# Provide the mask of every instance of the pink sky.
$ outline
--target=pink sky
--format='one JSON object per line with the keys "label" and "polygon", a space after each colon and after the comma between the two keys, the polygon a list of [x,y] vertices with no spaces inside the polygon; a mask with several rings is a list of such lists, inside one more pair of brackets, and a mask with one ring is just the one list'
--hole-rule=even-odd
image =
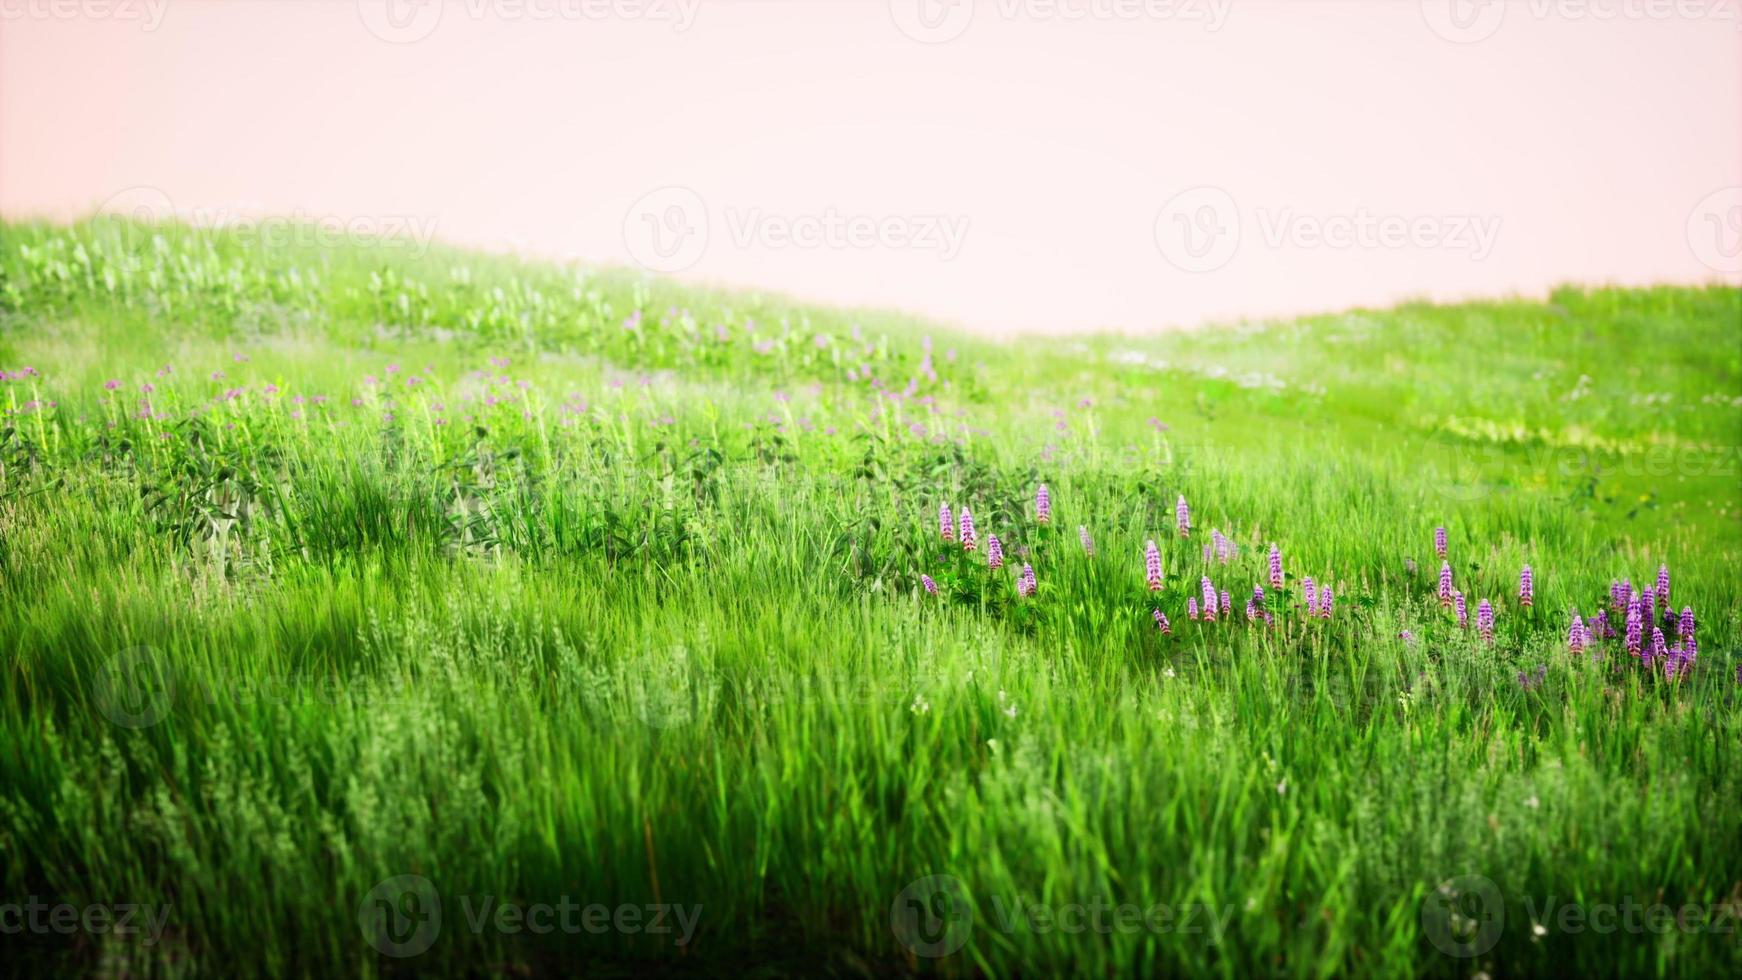
{"label": "pink sky", "polygon": [[470,245],[601,263],[643,264],[700,281],[777,289],[824,302],[898,307],[989,332],[1135,330],[1434,297],[1539,294],[1558,282],[1742,281],[1742,4],[1735,0],[1350,0],[733,0],[0,0],[0,214],[74,216],[115,200],[206,222],[267,214],[328,217]]}

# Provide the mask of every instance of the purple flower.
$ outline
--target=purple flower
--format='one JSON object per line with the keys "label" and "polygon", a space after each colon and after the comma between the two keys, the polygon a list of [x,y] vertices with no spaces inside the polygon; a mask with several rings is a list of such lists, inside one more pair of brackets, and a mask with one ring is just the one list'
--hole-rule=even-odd
{"label": "purple flower", "polygon": [[1448,562],[1442,562],[1442,567],[1439,574],[1438,594],[1442,607],[1451,605],[1453,598],[1453,588],[1452,571]]}
{"label": "purple flower", "polygon": [[1049,523],[1051,518],[1051,508],[1050,495],[1046,484],[1040,484],[1037,490],[1035,499],[1036,519],[1038,523]]}
{"label": "purple flower", "polygon": [[940,533],[943,541],[951,543],[954,539],[954,520],[948,502],[940,504],[939,513]]}
{"label": "purple flower", "polygon": [[1533,576],[1531,567],[1527,564],[1521,569],[1519,589],[1519,601],[1522,606],[1530,608],[1533,604]]}
{"label": "purple flower", "polygon": [[1218,600],[1216,591],[1210,578],[1206,576],[1201,579],[1201,589],[1204,601],[1204,620],[1212,622],[1217,619]]}
{"label": "purple flower", "polygon": [[988,567],[995,570],[1001,568],[1004,563],[1003,549],[1001,543],[995,534],[989,534],[987,556]]}
{"label": "purple flower", "polygon": [[1145,556],[1147,582],[1150,591],[1159,591],[1163,588],[1162,566],[1160,552],[1155,542],[1151,540],[1147,542]]}
{"label": "purple flower", "polygon": [[1647,590],[1640,593],[1639,600],[1642,620],[1646,623],[1654,623],[1656,619],[1655,607],[1657,602],[1655,592]]}
{"label": "purple flower", "polygon": [[1303,591],[1305,603],[1309,612],[1316,610],[1317,604],[1317,588],[1311,576],[1303,579]]}
{"label": "purple flower", "polygon": [[1494,638],[1494,609],[1488,600],[1484,599],[1479,601],[1477,611],[1477,631],[1485,643],[1492,643]]}
{"label": "purple flower", "polygon": [[1079,540],[1086,555],[1090,557],[1094,557],[1095,551],[1093,541],[1085,526],[1079,526]]}
{"label": "purple flower", "polygon": [[934,596],[938,594],[938,588],[937,584],[933,578],[926,574],[920,576],[922,585],[927,593]]}
{"label": "purple flower", "polygon": [[1195,621],[1199,619],[1199,609],[1197,597],[1188,598],[1188,619]]}
{"label": "purple flower", "polygon": [[105,381],[103,388],[112,391],[121,388],[122,381],[112,379]]}
{"label": "purple flower", "polygon": [[1615,634],[1608,620],[1607,611],[1600,609],[1590,622],[1587,634],[1587,639],[1593,638],[1598,639],[1612,638]]}
{"label": "purple flower", "polygon": [[1269,578],[1270,585],[1274,588],[1281,588],[1283,584],[1283,576],[1282,559],[1278,545],[1272,544],[1268,555]]}
{"label": "purple flower", "polygon": [[1407,645],[1413,645],[1415,640],[1413,633],[1406,629],[1399,632],[1398,637],[1401,641]]}
{"label": "purple flower", "polygon": [[1153,611],[1154,619],[1160,631],[1164,635],[1171,635],[1171,627],[1166,615],[1158,608]]}
{"label": "purple flower", "polygon": [[1436,556],[1444,560],[1448,556],[1447,533],[1446,528],[1442,527],[1435,528],[1434,535],[1434,544]]}
{"label": "purple flower", "polygon": [[1653,626],[1651,633],[1651,651],[1648,659],[1660,659],[1668,656],[1668,649],[1665,637],[1660,627]]}
{"label": "purple flower", "polygon": [[1670,598],[1670,573],[1666,564],[1661,564],[1657,574],[1655,592],[1658,606],[1667,606]]}
{"label": "purple flower", "polygon": [[1176,524],[1181,537],[1189,537],[1191,527],[1189,506],[1184,496],[1180,495],[1177,500],[1176,507]]}
{"label": "purple flower", "polygon": [[1546,665],[1541,665],[1534,674],[1521,672],[1516,676],[1521,689],[1528,691],[1540,686],[1546,677]]}
{"label": "purple flower", "polygon": [[1630,602],[1626,622],[1626,648],[1629,653],[1637,657],[1643,654],[1643,623],[1641,617],[1640,606],[1636,597]]}
{"label": "purple flower", "polygon": [[1684,606],[1681,612],[1677,629],[1678,639],[1685,641],[1694,638],[1696,624],[1693,612],[1689,606]]}
{"label": "purple flower", "polygon": [[1570,652],[1575,653],[1583,652],[1587,645],[1587,640],[1585,624],[1575,609],[1568,633],[1568,647]]}
{"label": "purple flower", "polygon": [[1320,589],[1320,599],[1319,616],[1323,619],[1331,619],[1334,608],[1334,594],[1332,588],[1327,584]]}
{"label": "purple flower", "polygon": [[1220,598],[1221,616],[1226,617],[1231,616],[1232,606],[1230,592],[1224,589],[1220,593]]}
{"label": "purple flower", "polygon": [[977,536],[971,514],[968,508],[964,506],[961,512],[959,520],[959,538],[964,551],[971,552],[977,550]]}
{"label": "purple flower", "polygon": [[1458,629],[1468,629],[1468,620],[1466,600],[1464,594],[1460,591],[1453,594],[1453,601]]}
{"label": "purple flower", "polygon": [[1265,607],[1266,603],[1266,594],[1262,585],[1255,585],[1252,600],[1256,607],[1261,609]]}
{"label": "purple flower", "polygon": [[1225,563],[1232,560],[1234,549],[1233,542],[1216,530],[1212,530],[1212,538],[1218,559]]}
{"label": "purple flower", "polygon": [[1249,598],[1246,603],[1245,607],[1245,611],[1248,621],[1255,621],[1258,617],[1258,610],[1253,599]]}
{"label": "purple flower", "polygon": [[1018,581],[1018,596],[1029,597],[1035,596],[1037,589],[1037,581],[1031,565],[1025,563]]}

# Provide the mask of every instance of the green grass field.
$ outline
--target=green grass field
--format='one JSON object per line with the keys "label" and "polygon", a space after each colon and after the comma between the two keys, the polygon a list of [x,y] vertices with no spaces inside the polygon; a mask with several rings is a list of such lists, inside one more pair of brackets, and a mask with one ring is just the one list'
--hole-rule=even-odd
{"label": "green grass field", "polygon": [[[264,249],[230,235],[100,221],[78,226],[0,225],[0,650],[0,948],[9,962],[60,975],[625,974],[1055,975],[1738,975],[1742,948],[1742,289],[1562,290],[1545,302],[1417,305],[1160,336],[983,341],[900,319],[470,254],[365,247]],[[1642,654],[1630,653],[1617,579],[1650,593],[1666,565],[1672,611],[1693,610],[1698,654],[1688,661],[1676,620],[1641,612]],[[1569,650],[1570,620],[1602,610],[1617,634]],[[976,550],[940,536],[939,506],[974,515]],[[1207,576],[1233,603],[1214,623],[1188,618]],[[1438,599],[1437,526],[1468,626]],[[1336,595],[1327,617],[1307,606],[1307,578]],[[1162,560],[1161,589],[1146,581],[1149,540]],[[1523,566],[1534,570],[1534,604],[1518,599]],[[1481,600],[1495,611],[1491,640],[1477,630]]]}

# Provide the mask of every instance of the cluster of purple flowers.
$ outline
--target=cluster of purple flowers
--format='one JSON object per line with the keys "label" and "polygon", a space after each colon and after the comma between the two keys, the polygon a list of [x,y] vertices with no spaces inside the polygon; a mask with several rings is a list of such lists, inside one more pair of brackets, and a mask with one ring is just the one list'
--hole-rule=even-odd
{"label": "cluster of purple flowers", "polygon": [[1049,490],[1045,484],[1040,484],[1036,492],[1035,504],[1036,522],[1043,524],[1050,523],[1051,517],[1051,500]]}
{"label": "cluster of purple flowers", "polygon": [[1521,570],[1518,596],[1521,605],[1525,607],[1532,607],[1534,598],[1533,577],[1531,566],[1526,563]]}
{"label": "cluster of purple flowers", "polygon": [[1281,588],[1284,581],[1282,559],[1278,545],[1272,544],[1269,551],[1268,558],[1269,584],[1274,588]]}
{"label": "cluster of purple flowers", "polygon": [[1159,549],[1155,541],[1151,540],[1146,543],[1145,562],[1146,580],[1150,591],[1160,591],[1163,586],[1162,561]]}
{"label": "cluster of purple flowers", "polygon": [[1184,495],[1179,495],[1176,505],[1176,526],[1181,537],[1189,537],[1191,526],[1189,506]]}

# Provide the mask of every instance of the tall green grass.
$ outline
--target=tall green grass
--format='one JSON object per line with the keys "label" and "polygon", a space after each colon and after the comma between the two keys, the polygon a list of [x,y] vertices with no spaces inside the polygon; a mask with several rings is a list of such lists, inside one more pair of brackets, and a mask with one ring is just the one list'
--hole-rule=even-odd
{"label": "tall green grass", "polygon": [[[446,251],[257,249],[222,233],[96,222],[0,226],[0,630],[0,902],[165,909],[161,937],[30,927],[0,935],[9,960],[38,970],[167,975],[577,972],[1287,975],[1732,974],[1742,965],[1742,750],[1738,679],[1742,562],[1742,290],[1561,290],[1548,301],[1404,307],[1153,338],[986,343],[902,319]],[[1672,681],[1606,640],[1597,658],[1566,651],[1570,613],[1595,614],[1617,577],[1645,585],[1663,562],[1699,620],[1700,660]],[[543,934],[474,921],[481,907],[562,903],[700,908],[687,944],[638,920]],[[1494,645],[1456,627],[1434,597],[1433,527],[1448,526],[1457,587],[1499,609]],[[399,902],[415,955],[382,953],[377,886],[408,874],[426,879],[443,912],[432,935],[430,893]],[[1004,540],[1012,566],[996,573],[937,539],[943,501]],[[1632,903],[1698,907],[1705,918],[1603,930],[1559,915]],[[1267,597],[1273,628],[1242,615],[1271,542],[1282,547],[1290,582]],[[1183,609],[1206,573],[1235,595],[1234,621],[1191,623]],[[1332,620],[1305,615],[1302,576],[1337,588]],[[1141,556],[1150,538],[1164,550],[1165,590],[1146,589]],[[1239,544],[1232,563],[1202,557],[1211,528]],[[1513,599],[1523,564],[1537,571],[1534,607]],[[1040,594],[1019,601],[1011,572],[1028,562]],[[1193,537],[1172,531],[1176,496],[1193,504]],[[1034,520],[1038,484],[1052,488],[1053,523]],[[1097,904],[1169,912],[1141,923]]]}

